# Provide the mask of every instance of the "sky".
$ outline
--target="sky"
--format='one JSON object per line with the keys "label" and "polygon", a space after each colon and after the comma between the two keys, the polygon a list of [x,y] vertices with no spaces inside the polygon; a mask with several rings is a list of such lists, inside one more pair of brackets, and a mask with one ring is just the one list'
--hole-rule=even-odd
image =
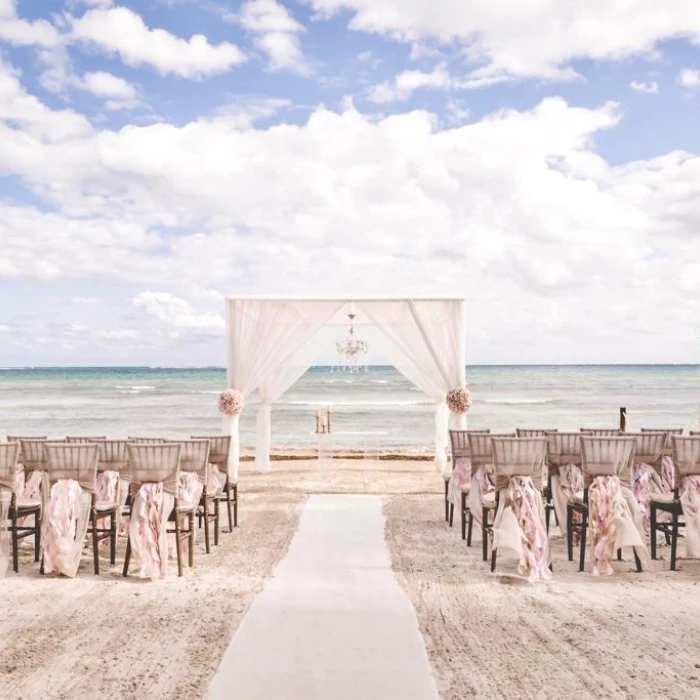
{"label": "sky", "polygon": [[468,363],[691,363],[700,358],[700,4],[695,0],[412,0],[0,0],[0,366],[79,365],[224,365],[224,300],[226,296],[463,296],[467,301]]}

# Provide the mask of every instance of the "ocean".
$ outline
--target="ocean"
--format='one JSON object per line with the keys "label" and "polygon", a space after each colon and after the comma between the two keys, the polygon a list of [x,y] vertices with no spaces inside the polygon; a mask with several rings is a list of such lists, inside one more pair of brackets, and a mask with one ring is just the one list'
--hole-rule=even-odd
{"label": "ocean", "polygon": [[[45,434],[51,437],[79,434],[124,437],[132,435],[184,436],[220,432],[222,423],[217,407],[217,394],[225,388],[225,370],[220,368],[8,368],[0,370],[0,434]],[[700,368],[696,365],[623,366],[469,366],[466,371],[474,402],[468,415],[469,427],[504,431],[519,427],[573,429],[584,427],[617,427],[621,405],[627,409],[629,431],[644,427],[697,428],[700,393]],[[368,440],[382,451],[431,452],[435,415],[429,399],[393,368],[375,366],[355,375],[317,366],[309,370],[272,409],[274,450],[313,448],[318,443],[313,431],[316,411],[329,405],[333,408],[334,447],[345,449],[359,448]],[[241,418],[242,446],[252,448],[255,440],[256,397],[250,397]]]}

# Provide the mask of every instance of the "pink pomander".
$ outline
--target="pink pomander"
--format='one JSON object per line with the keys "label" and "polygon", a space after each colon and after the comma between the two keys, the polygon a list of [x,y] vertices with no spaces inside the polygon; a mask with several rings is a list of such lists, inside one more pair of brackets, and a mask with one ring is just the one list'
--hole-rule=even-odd
{"label": "pink pomander", "polygon": [[447,393],[446,402],[449,409],[452,413],[463,414],[469,410],[472,404],[471,392],[465,387],[458,387],[453,389],[452,389]]}
{"label": "pink pomander", "polygon": [[235,389],[227,389],[220,394],[219,399],[219,411],[225,415],[230,416],[236,416],[240,414],[244,406],[244,397],[242,393]]}

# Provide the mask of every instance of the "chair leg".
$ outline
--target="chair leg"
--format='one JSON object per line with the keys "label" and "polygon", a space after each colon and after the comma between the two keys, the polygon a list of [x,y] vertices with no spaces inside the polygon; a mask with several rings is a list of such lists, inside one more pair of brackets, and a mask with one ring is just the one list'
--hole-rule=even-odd
{"label": "chair leg", "polygon": [[678,536],[678,512],[674,510],[673,515],[672,523],[671,546],[671,570],[674,571],[676,570],[676,559]]}
{"label": "chair leg", "polygon": [[189,554],[188,563],[189,567],[193,569],[194,563],[194,557],[195,535],[195,521],[194,510],[189,515],[188,519],[189,521],[189,549],[188,556]]}
{"label": "chair leg", "polygon": [[237,484],[233,486],[233,493],[234,497],[233,501],[234,517],[234,527],[238,527],[238,486]]}
{"label": "chair leg", "polygon": [[494,572],[496,567],[497,549],[495,547],[492,549],[491,556],[491,570],[492,574]]}
{"label": "chair leg", "polygon": [[217,496],[214,500],[215,521],[214,538],[214,543],[217,547],[219,543],[220,519],[220,501]]}
{"label": "chair leg", "polygon": [[622,561],[622,550],[623,549],[619,548],[617,550],[617,561]]}
{"label": "chair leg", "polygon": [[445,522],[449,521],[449,510],[448,493],[448,489],[449,483],[444,479],[444,494],[445,516]]}
{"label": "chair leg", "polygon": [[567,505],[567,545],[568,561],[573,561],[573,508],[569,505]]}
{"label": "chair leg", "polygon": [[180,578],[183,574],[182,558],[181,545],[181,541],[179,523],[179,518],[176,506],[175,511],[175,515],[174,519],[175,523],[175,531],[176,549],[177,561],[178,575]]}
{"label": "chair leg", "polygon": [[657,516],[655,504],[651,502],[650,507],[650,551],[652,560],[656,560],[656,548]]}
{"label": "chair leg", "polygon": [[118,508],[111,512],[110,525],[110,565],[113,566],[116,564],[116,556],[117,534],[117,514]]}
{"label": "chair leg", "polygon": [[18,556],[19,542],[17,528],[17,513],[16,508],[12,505],[11,510],[12,548],[13,571],[18,574]]}
{"label": "chair leg", "polygon": [[588,515],[587,509],[584,509],[582,513],[581,526],[580,549],[580,556],[579,571],[582,572],[585,570],[585,564],[586,542],[587,535]]}
{"label": "chair leg", "polygon": [[470,510],[468,514],[468,519],[467,542],[467,547],[471,547],[472,540],[473,520],[473,516]]}
{"label": "chair leg", "polygon": [[641,573],[642,571],[642,564],[639,556],[636,550],[637,549],[633,547],[633,553],[635,561],[636,569],[637,573]]}
{"label": "chair leg", "polygon": [[97,512],[94,506],[91,509],[92,535],[93,554],[94,566],[94,574],[98,576],[100,572],[99,565],[99,543],[97,529]]}
{"label": "chair leg", "polygon": [[488,561],[488,509],[484,507],[482,510],[482,557],[483,561]]}
{"label": "chair leg", "polygon": [[462,492],[461,495],[461,534],[462,540],[466,540],[466,519],[465,515],[466,505],[466,494]]}
{"label": "chair leg", "polygon": [[40,512],[37,511],[35,514],[34,527],[35,525],[34,538],[34,559],[35,563],[40,561],[40,556],[41,527],[41,519]]}
{"label": "chair leg", "polygon": [[[208,497],[205,492],[203,499],[204,526],[205,544],[205,551],[208,555],[210,552],[210,543],[209,528]],[[201,520],[201,516],[199,520],[201,526],[202,518]]]}
{"label": "chair leg", "polygon": [[125,556],[124,563],[123,572],[123,576],[127,578],[131,552],[131,548],[130,535],[127,534],[127,540]]}
{"label": "chair leg", "polygon": [[550,528],[550,520],[551,510],[548,504],[546,502],[545,504],[545,518],[546,530],[547,534],[549,534]]}
{"label": "chair leg", "polygon": [[232,509],[231,490],[230,486],[227,485],[225,490],[229,527],[229,532],[233,533],[233,522]]}
{"label": "chair leg", "polygon": [[454,507],[454,503],[450,503],[449,508],[449,527],[452,528],[453,526]]}

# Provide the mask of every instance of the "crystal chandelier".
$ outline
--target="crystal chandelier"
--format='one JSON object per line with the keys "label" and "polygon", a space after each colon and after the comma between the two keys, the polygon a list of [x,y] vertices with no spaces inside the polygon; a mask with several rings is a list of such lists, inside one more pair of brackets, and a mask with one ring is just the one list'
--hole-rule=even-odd
{"label": "crystal chandelier", "polygon": [[349,313],[350,326],[348,334],[344,339],[340,339],[336,341],[336,350],[338,357],[338,368],[353,373],[358,372],[361,366],[360,357],[368,352],[369,348],[367,341],[355,335],[354,323],[355,313]]}

